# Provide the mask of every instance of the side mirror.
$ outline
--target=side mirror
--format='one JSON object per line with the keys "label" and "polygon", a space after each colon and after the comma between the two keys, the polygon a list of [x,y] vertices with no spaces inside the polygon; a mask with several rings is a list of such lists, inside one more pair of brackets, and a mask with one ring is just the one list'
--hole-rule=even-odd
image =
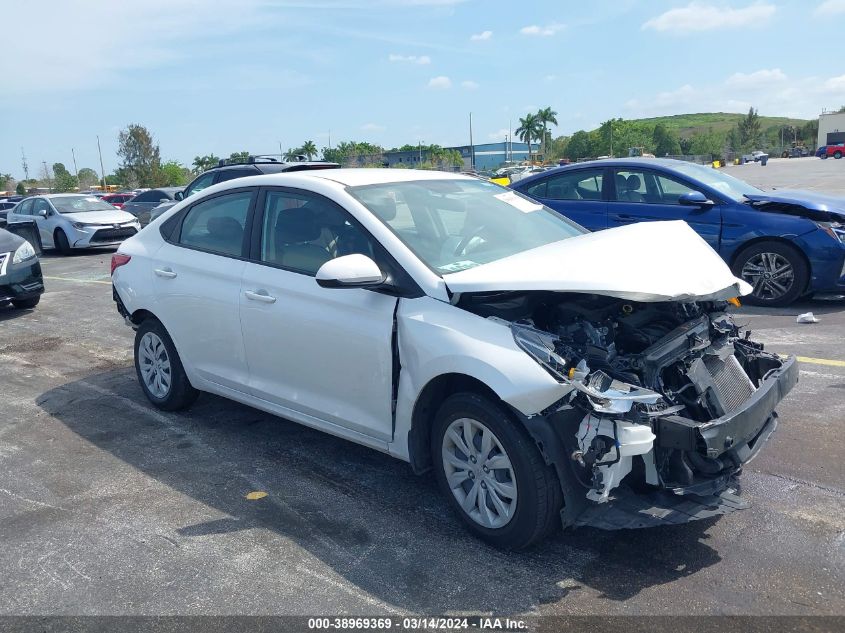
{"label": "side mirror", "polygon": [[322,288],[361,288],[377,286],[385,282],[385,276],[373,260],[363,254],[351,254],[327,261],[319,269],[316,274],[316,281]]}
{"label": "side mirror", "polygon": [[47,218],[49,214],[48,210],[44,209],[38,209],[40,210],[36,211],[36,215],[39,216],[43,218]]}
{"label": "side mirror", "polygon": [[171,200],[167,198],[161,198],[159,202],[162,203],[167,203],[171,202]]}
{"label": "side mirror", "polygon": [[174,200],[180,201],[184,199],[184,191],[177,191],[174,196]]}
{"label": "side mirror", "polygon": [[715,203],[710,200],[702,193],[698,191],[694,191],[681,195],[678,200],[680,205],[691,206],[711,206]]}

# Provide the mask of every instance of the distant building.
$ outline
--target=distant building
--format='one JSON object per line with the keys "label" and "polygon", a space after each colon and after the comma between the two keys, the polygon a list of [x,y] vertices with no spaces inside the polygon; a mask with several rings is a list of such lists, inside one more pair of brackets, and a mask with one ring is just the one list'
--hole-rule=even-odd
{"label": "distant building", "polygon": [[[496,143],[474,144],[474,163],[476,169],[485,170],[497,168],[507,161],[517,162],[528,161],[528,144],[521,142],[507,143],[503,141]],[[472,146],[467,145],[447,148],[456,150],[460,152],[466,168],[470,168],[472,157]],[[536,145],[532,145],[532,153],[536,153],[540,147]]]}
{"label": "distant building", "polygon": [[817,146],[828,145],[845,142],[845,112],[840,112],[836,113],[822,113],[819,118],[818,137]]}
{"label": "distant building", "polygon": [[[507,143],[503,142],[496,143],[474,144],[474,160],[475,168],[484,170],[497,168],[507,161],[519,162],[528,160],[528,147],[526,143],[519,142]],[[406,151],[385,152],[383,156],[385,164],[390,167],[401,166],[416,167],[420,164],[429,161],[427,149],[424,147],[418,150]],[[464,169],[470,169],[472,162],[472,146],[464,145],[443,148],[460,152],[464,163]],[[535,154],[539,147],[532,144],[532,150]]]}

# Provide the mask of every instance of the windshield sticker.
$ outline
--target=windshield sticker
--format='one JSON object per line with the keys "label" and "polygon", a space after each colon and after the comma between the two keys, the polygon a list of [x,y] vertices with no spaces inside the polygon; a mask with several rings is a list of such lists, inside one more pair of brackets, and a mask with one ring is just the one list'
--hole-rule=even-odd
{"label": "windshield sticker", "polygon": [[479,265],[478,263],[470,260],[464,260],[455,262],[438,267],[442,272],[449,273],[457,272],[471,268]]}
{"label": "windshield sticker", "polygon": [[542,206],[527,200],[518,195],[514,192],[512,191],[494,195],[496,198],[504,202],[525,213],[537,211],[542,209]]}

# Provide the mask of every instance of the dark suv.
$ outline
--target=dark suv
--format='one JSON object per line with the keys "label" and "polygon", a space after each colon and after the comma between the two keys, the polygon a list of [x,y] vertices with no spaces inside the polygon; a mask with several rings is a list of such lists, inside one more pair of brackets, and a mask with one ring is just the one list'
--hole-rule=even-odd
{"label": "dark suv", "polygon": [[219,161],[218,166],[203,173],[196,178],[180,192],[175,193],[173,202],[163,202],[152,211],[149,220],[151,221],[182,200],[212,185],[226,181],[243,177],[274,173],[339,168],[340,164],[321,161],[309,161],[305,159],[289,162],[282,162],[272,157],[260,156],[249,156],[245,163],[230,163],[223,159]]}

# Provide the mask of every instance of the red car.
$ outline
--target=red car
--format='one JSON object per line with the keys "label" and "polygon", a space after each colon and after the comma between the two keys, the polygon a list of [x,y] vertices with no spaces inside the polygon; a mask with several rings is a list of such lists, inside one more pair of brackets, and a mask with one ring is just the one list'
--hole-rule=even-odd
{"label": "red car", "polygon": [[845,143],[837,143],[839,144],[829,145],[826,148],[826,153],[821,156],[822,159],[827,158],[832,156],[833,158],[838,159],[842,158],[845,153]]}
{"label": "red car", "polygon": [[115,193],[113,194],[107,194],[101,197],[102,200],[106,202],[119,209],[122,209],[124,203],[132,199],[134,195],[130,193]]}

